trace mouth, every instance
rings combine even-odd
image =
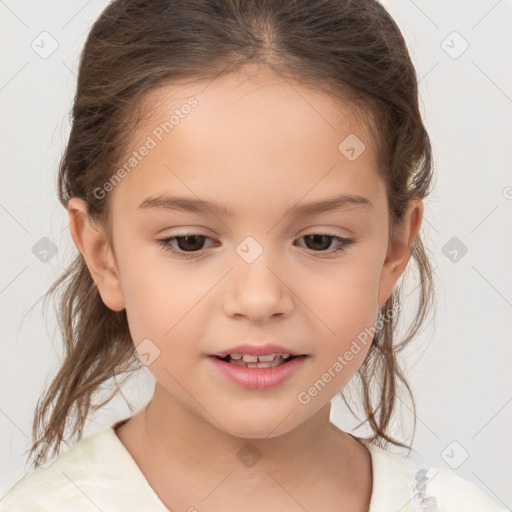
[[[276,354],[262,355],[259,356],[247,354],[228,354],[224,356],[216,356],[218,355],[211,356],[227,363],[246,368],[269,368],[283,365],[288,363],[294,359],[306,357],[305,355],[295,355],[283,353],[274,353]]]
[[[277,387],[285,382],[300,371],[304,366],[304,362],[310,356],[297,354],[281,353],[258,355],[234,353],[230,354],[225,354],[209,355],[207,359],[213,363],[213,367],[223,376],[233,383],[243,388],[255,390],[266,390]]]

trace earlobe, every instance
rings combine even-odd
[[[103,231],[92,224],[87,212],[87,204],[81,198],[71,198],[68,203],[68,211],[71,235],[76,246],[83,257],[105,305],[116,312],[125,309],[125,303],[118,271],[115,260],[107,239]]]
[[[378,306],[382,307],[390,297],[397,281],[405,270],[410,259],[415,242],[421,226],[423,215],[423,201],[417,197],[410,200],[401,224],[396,227],[395,235],[395,239],[389,243],[387,254],[381,271],[377,301]]]

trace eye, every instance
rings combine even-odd
[[[192,234],[190,235],[173,236],[157,240],[157,243],[165,250],[184,258],[195,258],[199,257],[206,239],[212,239],[206,235]],[[329,255],[333,255],[346,250],[350,246],[355,243],[355,240],[341,237],[333,234],[324,233],[322,234],[310,234],[299,238],[307,241],[305,245],[311,245],[314,247],[308,247],[315,252],[324,253]],[[329,249],[333,241],[339,244],[333,249]]]
[[[196,253],[201,250],[205,240],[211,238],[204,235],[191,234],[193,235],[186,235],[169,237],[164,239],[157,240],[158,244],[162,246],[164,250],[177,254],[186,258],[194,258],[198,256]],[[177,241],[178,249],[172,244]]]
[[[324,233],[322,234],[311,234],[301,237],[306,241],[306,245],[312,245],[312,251],[324,253],[331,255],[344,251],[354,244],[356,240],[340,237],[333,234]],[[327,250],[333,241],[339,245],[333,249]]]

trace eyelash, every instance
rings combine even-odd
[[[199,257],[198,254],[202,250],[194,251],[188,251],[188,252],[177,249],[173,246],[171,242],[182,238],[197,236],[206,238],[207,239],[212,239],[204,235],[196,234],[190,234],[188,235],[178,235],[157,240],[157,242],[164,250],[180,256],[187,259],[191,259]],[[335,250],[319,251],[315,251],[311,249],[309,250],[323,254],[335,255],[346,250],[355,243],[355,240],[341,237],[330,233],[312,233],[307,235],[303,235],[301,238],[317,235],[326,236],[338,241],[340,245]]]

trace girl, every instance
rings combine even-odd
[[[416,74],[399,29],[383,7],[374,0],[186,0],[114,0],[92,27],[81,58],[71,134],[59,172],[60,200],[69,212],[71,234],[80,254],[49,292],[65,285],[60,319],[67,350],[63,366],[37,407],[33,428],[35,470],[15,485],[0,502],[1,511],[287,511],[487,511],[500,510],[481,490],[452,471],[421,466],[385,450],[388,443],[406,447],[389,432],[400,382],[410,391],[397,363],[398,352],[415,336],[433,302],[431,266],[419,233],[432,175],[431,146],[419,113]],[[94,405],[93,396],[110,377],[135,371],[146,366],[156,379],[153,397],[141,411],[81,440],[83,425]],[[342,431],[330,422],[330,401],[356,375],[361,383],[366,420],[373,433],[367,440]],[[402,304],[396,284],[412,258],[419,267],[420,305],[406,338],[397,341],[394,332]],[[49,463],[49,450],[63,442],[67,426],[80,441]]]

